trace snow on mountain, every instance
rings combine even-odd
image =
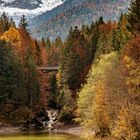
[[[24,14],[25,15],[29,18],[39,15],[47,11],[49,11],[58,6],[62,4],[63,4],[62,0],[0,0],[0,13],[6,12],[9,16],[13,16],[11,17],[17,18],[22,15]]]
[[[1,0],[1,1],[9,3],[14,1],[16,0]]]

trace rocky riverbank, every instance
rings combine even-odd
[[[80,135],[80,137],[83,133],[83,131],[82,127],[78,126],[64,126],[58,129],[55,129],[51,131],[48,131],[48,129],[33,131],[21,131],[21,127],[8,126],[6,127],[5,125],[4,127],[0,127],[0,135],[11,135],[22,134],[26,134],[31,133],[29,134],[40,133],[56,133],[63,134],[63,133],[75,135]]]
[[[0,127],[0,135],[9,135],[20,134],[21,132],[20,127],[6,126],[2,127]]]
[[[25,122],[20,126],[15,126],[3,125],[5,124],[0,125],[0,135],[9,135],[22,134],[26,134],[31,133],[29,134],[36,133],[57,133],[62,134],[67,133],[65,134],[80,135],[80,137],[83,133],[83,128],[78,125],[66,125],[58,121],[57,117],[59,116],[59,111],[57,110],[49,109],[47,110],[42,110],[35,115],[32,119],[28,120]]]

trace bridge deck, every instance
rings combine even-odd
[[[38,67],[37,70],[44,71],[58,71],[59,69],[59,67],[57,66],[49,66],[45,67]]]

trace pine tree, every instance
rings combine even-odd
[[[129,32],[127,28],[128,22],[126,15],[127,14],[121,14],[121,16],[118,23],[118,27],[116,28],[114,27],[112,31],[112,44],[115,51],[120,51],[123,47],[128,41],[131,37],[131,33]]]
[[[26,18],[25,15],[22,15],[22,16],[19,23],[19,27],[24,29],[27,30],[28,30],[27,27],[28,27],[28,23]]]
[[[14,21],[11,17],[10,20],[10,27],[12,27],[16,28],[16,26]]]
[[[36,68],[35,61],[33,56],[32,49],[29,47],[26,54],[26,61],[25,59],[26,63],[26,88],[28,96],[28,99],[26,103],[29,107],[33,109],[36,104],[38,103],[39,99],[39,93],[40,89],[38,75]]]
[[[41,54],[41,50],[39,45],[35,39],[35,48],[36,46],[35,50],[36,49],[35,55],[36,61],[36,63],[39,67],[42,63]]]
[[[102,15],[99,19],[98,24],[100,25],[104,24],[104,21]]]
[[[62,45],[62,41],[60,37],[58,37],[55,39],[55,43],[56,47],[61,47]]]
[[[51,47],[51,42],[49,38],[47,38],[46,43],[46,47],[49,48]]]
[[[46,47],[46,42],[44,38],[42,38],[41,43],[42,43],[42,47]]]
[[[57,103],[58,93],[57,81],[56,76],[57,75],[53,74],[51,75],[50,76],[50,90],[49,101],[48,106],[53,108],[57,108],[58,107]]]
[[[129,12],[128,15],[128,19],[130,26],[128,26],[131,32],[134,32],[132,33],[136,34],[140,32],[140,1],[138,0],[132,0],[130,6]]]
[[[9,30],[10,26],[9,20],[5,12],[1,15],[0,20],[0,33],[2,33],[2,35],[5,31]]]
[[[91,57],[90,61],[91,63],[93,59],[94,59],[96,51],[97,51],[97,47],[99,38],[100,31],[99,30],[99,26],[97,22],[96,23],[92,23],[90,30],[91,30],[91,37],[90,41],[91,53]]]

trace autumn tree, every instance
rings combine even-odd
[[[56,38],[54,42],[50,42],[49,38],[48,40],[47,38],[47,49],[46,47],[47,51],[46,49],[47,53],[47,65],[54,66],[58,66],[60,63],[60,56],[61,56],[60,52],[63,46],[63,43],[60,37]]]
[[[103,137],[109,134],[110,134],[110,125],[111,123],[110,114],[108,110],[108,101],[106,93],[106,84],[107,72],[113,68],[117,64],[118,60],[117,55],[114,53],[110,53],[112,54],[109,54],[101,56],[100,60],[93,64],[91,72],[90,72],[87,80],[87,84],[84,85],[82,89],[79,93],[78,106],[78,114],[79,118],[78,119],[85,128],[87,130],[96,130],[96,134],[99,135],[101,135]]]
[[[140,41],[140,37],[136,37],[138,38],[133,39],[124,47],[122,52],[121,67],[122,76],[124,80],[125,86],[124,84],[124,88],[126,88],[124,96],[125,100],[122,102],[122,106],[118,115],[118,120],[116,120],[116,127],[115,132],[114,132],[118,139],[119,138],[124,138],[129,140],[134,139],[139,139],[140,133],[139,134],[140,126],[140,121],[139,119],[140,117],[138,112],[140,112],[140,73],[139,75],[140,69],[139,65],[140,61],[140,47],[139,45]]]
[[[134,139],[137,140],[139,139],[139,130],[140,126],[139,121],[139,112],[140,112],[139,108],[140,104],[139,103],[140,91],[139,87],[140,83],[139,72],[140,69],[139,64],[140,57],[139,50],[140,49],[139,44],[140,40],[138,36],[137,38],[131,40],[123,47],[121,52],[121,56],[118,56],[118,53],[113,52],[113,53],[102,55],[94,62],[92,69],[88,77],[87,82],[83,87],[79,94],[78,105],[78,112],[77,110],[78,117],[78,121],[84,126],[86,131],[91,132],[97,130],[96,136],[99,135],[103,137],[109,135],[111,135],[117,139],[121,139],[130,140]]]
[[[8,31],[4,32],[4,33],[1,37],[1,39],[5,40],[6,42],[10,43],[15,47],[17,48],[15,49],[20,49],[17,47],[20,41],[20,35],[17,29],[13,27],[10,27]]]

